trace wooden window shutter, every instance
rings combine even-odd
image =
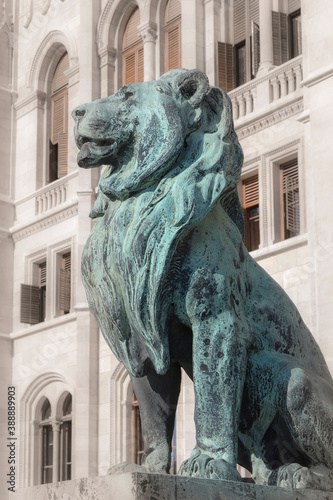
[[[127,23],[124,34],[123,39],[123,44],[122,46],[123,50],[124,50],[134,45],[140,41],[137,27],[139,26],[140,22],[140,13],[139,8],[136,8],[130,17]]]
[[[67,166],[68,152],[68,134],[66,133],[60,133],[58,137],[58,178],[60,178],[66,175],[68,170]]]
[[[40,264],[39,265],[39,287],[47,286],[46,285],[46,261]]]
[[[241,42],[246,39],[246,15],[245,0],[234,0],[234,8],[233,12],[234,16],[234,44]]]
[[[144,78],[144,53],[143,44],[139,44],[141,45],[139,49],[137,51],[137,77],[136,81],[139,82],[143,82]]]
[[[301,7],[301,0],[288,0],[288,14],[290,14],[300,9]]]
[[[296,160],[294,160],[286,164],[281,167],[282,175],[282,191],[284,200],[285,222],[285,229],[295,234],[300,234],[300,223],[299,200],[299,188],[298,165]]]
[[[40,322],[40,290],[38,286],[27,285],[25,284],[21,284],[21,300],[20,321],[23,323],[36,324]]]
[[[256,250],[259,246],[260,241],[259,226],[259,189],[258,174],[252,177],[243,181],[243,211],[245,235],[244,236],[244,244],[249,251]]]
[[[67,86],[68,84],[68,78],[65,74],[65,71],[69,69],[69,57],[67,52],[60,60],[57,66],[52,80],[51,93],[54,94],[60,90],[62,88]]]
[[[60,281],[59,286],[59,308],[67,314],[70,310],[71,288],[71,252],[68,252],[62,256],[62,265],[60,269],[59,278]]]
[[[51,101],[52,109],[51,139],[53,144],[58,144],[58,137],[60,133],[67,132],[67,88],[59,93],[52,97]]]
[[[287,15],[281,12],[276,12],[272,11],[272,20],[273,42],[273,61],[274,65],[278,65],[282,64],[288,60],[288,32]]]
[[[254,21],[258,26],[259,24],[259,0],[249,0],[249,15],[250,21]]]
[[[255,77],[258,71],[260,63],[260,31],[259,24],[252,20],[251,23],[251,30],[252,42],[251,47],[252,55],[251,62],[252,66],[251,70],[252,72],[252,76]]]
[[[136,8],[130,18],[126,26],[123,38],[123,46],[122,44],[123,52],[122,58],[123,64],[123,78],[122,84],[124,85],[136,82],[142,82],[144,79],[144,60],[143,43],[139,36],[137,28],[140,23],[140,12],[138,8]]]
[[[124,75],[123,84],[126,85],[126,84],[135,82],[135,53],[133,53],[127,56],[124,56]]]
[[[51,127],[49,155],[49,180],[52,181],[67,174],[68,168],[68,95],[68,77],[64,74],[69,67],[69,58],[67,52],[59,62],[57,66],[53,77],[51,89],[52,93],[51,98]]]
[[[243,204],[244,208],[246,208],[254,205],[259,204],[259,188],[258,177],[257,175],[253,177],[244,181],[243,182],[243,198],[244,202]]]
[[[165,25],[166,25],[174,20],[181,15],[181,4],[179,0],[169,0],[166,7],[165,12]]]
[[[166,46],[166,50],[165,52],[166,56],[165,67],[165,71],[169,71],[173,69],[181,68],[181,24],[180,19],[165,28]]]
[[[233,45],[222,42],[218,42],[217,57],[218,86],[227,92],[231,91],[235,88],[234,65],[234,59],[233,61],[234,52]]]
[[[181,3],[177,0],[169,0],[165,10],[165,25],[164,29],[165,33],[165,71],[169,71],[173,69],[181,68]]]

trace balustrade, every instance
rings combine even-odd
[[[67,193],[67,183],[63,183],[58,185],[45,188],[42,193],[36,196],[35,203],[36,208],[35,211],[36,215],[41,214],[58,206],[62,204],[66,201]]]
[[[256,110],[257,96],[258,88],[260,92],[266,87],[267,91],[267,101],[266,105],[284,98],[301,88],[302,72],[302,56],[293,59],[271,71],[266,75],[260,78],[257,78],[229,92],[232,104],[233,114],[234,121],[250,114]],[[261,95],[261,106],[263,105]]]

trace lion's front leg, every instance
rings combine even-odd
[[[214,277],[213,286],[206,273],[205,280],[200,281],[201,287],[194,290],[191,304],[193,336],[193,365],[195,400],[195,417],[197,441],[197,448],[189,459],[183,463],[180,473],[186,475],[221,479],[242,480],[236,468],[237,463],[238,431],[241,404],[246,367],[247,351],[246,337],[242,331],[243,325],[233,310],[229,308],[230,300],[226,301],[225,294],[227,289],[217,282],[218,278]],[[211,286],[212,295],[208,294]]]

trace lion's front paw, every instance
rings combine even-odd
[[[214,458],[206,454],[202,453],[196,448],[191,454],[190,458],[183,462],[179,470],[179,475],[203,478],[227,480],[241,481],[241,477],[235,467],[234,467],[224,460],[220,458]]]

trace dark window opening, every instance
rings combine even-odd
[[[238,44],[235,47],[235,62],[236,82],[236,86],[244,85],[242,84],[246,83],[246,48],[245,41]]]
[[[132,414],[132,462],[136,464],[141,465],[144,448],[144,443],[142,433],[141,420],[139,406],[135,393],[133,391]]]
[[[299,10],[289,15],[289,22],[290,44],[290,58],[296,57],[302,54],[302,30],[301,15],[301,11]]]

